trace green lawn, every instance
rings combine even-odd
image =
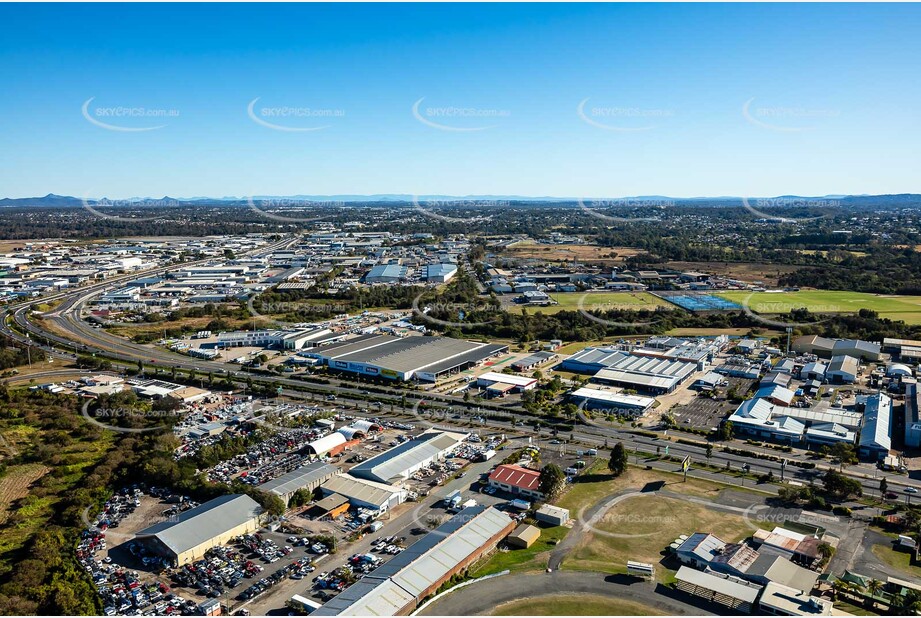
[[[627,616],[664,615],[660,612],[649,606],[629,600],[588,594],[549,594],[541,597],[512,601],[498,606],[490,615],[499,616],[526,616],[530,615],[555,616],[577,615],[582,616]]]
[[[895,551],[891,546],[881,545],[873,545],[872,550],[873,554],[890,566],[899,570],[909,579],[921,578],[921,567],[911,565],[909,552]]]
[[[751,535],[753,530],[742,516],[710,509],[705,506],[653,495],[629,497],[611,508],[595,525],[596,532],[586,533],[563,563],[563,569],[610,573],[625,573],[627,560],[657,564],[657,579],[670,578],[670,573],[661,564],[664,549],[680,535],[698,532],[713,532],[726,542],[736,542]]]
[[[605,310],[625,309],[630,310],[653,310],[658,307],[673,308],[670,304],[653,295],[646,292],[573,292],[569,293],[554,293],[550,295],[558,304],[547,307],[528,307],[528,312],[532,314],[539,311],[547,315],[554,314],[561,311],[578,311],[580,299],[582,299],[582,307],[586,310],[598,309]],[[517,313],[521,307],[516,305],[510,307],[509,311]]]
[[[753,293],[746,291],[721,292],[718,296],[743,304],[747,304],[751,310],[757,313],[770,314],[787,313],[793,309],[806,308],[813,313],[855,313],[862,308],[874,310],[882,317],[914,324],[921,324],[921,296],[900,296],[841,291],[816,290],[772,293],[765,292]]]
[[[541,537],[529,548],[495,552],[488,561],[479,566],[471,573],[471,577],[477,577],[506,570],[513,572],[537,571],[546,569],[550,551],[567,535],[571,528],[564,526],[541,528]]]

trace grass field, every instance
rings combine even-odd
[[[921,578],[921,567],[911,565],[909,552],[895,551],[891,546],[879,545],[873,545],[872,550],[873,554],[887,564],[899,570],[909,579],[914,579]]]
[[[554,293],[549,295],[559,304],[543,307],[527,307],[529,312],[533,314],[539,311],[546,315],[550,315],[563,311],[578,311],[580,299],[584,298],[581,306],[586,310],[614,310],[618,309],[631,310],[653,310],[659,307],[673,309],[672,305],[647,292],[592,292],[588,293],[576,292]],[[512,305],[507,310],[516,314],[521,307],[517,305]]]
[[[540,244],[532,240],[518,242],[507,246],[502,253],[506,256],[521,259],[538,259],[546,262],[571,263],[574,259],[583,262],[596,262],[607,263],[622,262],[627,258],[643,253],[639,250],[625,247],[602,247],[594,245],[548,245]]]
[[[765,292],[755,293],[744,291],[725,292],[718,295],[747,306],[756,313],[771,314],[785,313],[798,308],[806,308],[813,313],[855,313],[862,308],[870,309],[879,313],[881,317],[897,320],[902,320],[910,324],[921,324],[921,296],[889,296],[855,292],[820,290],[772,293]]]
[[[538,571],[546,568],[549,554],[558,542],[563,539],[571,529],[564,526],[541,528],[541,537],[530,548],[496,552],[484,563],[471,572],[471,577],[480,577],[487,574],[499,572],[507,569],[511,572],[519,572]]]
[[[499,605],[490,615],[499,616],[526,616],[530,615],[551,616],[575,615],[580,616],[622,616],[665,615],[649,606],[629,600],[586,594],[549,594],[535,598],[517,600]]]
[[[698,531],[712,531],[726,542],[736,542],[752,534],[752,529],[741,516],[713,510],[703,506],[675,499],[652,495],[628,498],[613,507],[595,524],[596,532],[587,532],[563,563],[563,569],[610,573],[626,573],[626,561],[632,560],[657,564],[661,562],[664,549],[681,534],[691,534]],[[657,578],[661,581],[671,576],[660,567],[657,571]],[[604,533],[611,533],[620,536],[610,536]]]

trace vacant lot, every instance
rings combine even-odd
[[[662,562],[664,549],[680,535],[698,532],[713,532],[726,542],[736,542],[750,535],[751,528],[741,516],[713,510],[701,505],[650,494],[628,498],[614,506],[594,524],[595,531],[586,531],[577,545],[563,563],[563,569],[625,574],[628,559],[656,564]],[[669,577],[660,568],[656,578],[661,581]]]
[[[549,245],[539,244],[533,241],[523,241],[509,246],[502,251],[503,256],[522,259],[537,259],[548,262],[559,262],[570,263],[574,260],[585,262],[609,263],[622,262],[627,258],[643,253],[636,249],[624,247],[602,247],[591,245]]]
[[[646,292],[574,292],[570,293],[554,293],[549,295],[559,304],[545,307],[527,307],[530,313],[543,312],[546,316],[563,311],[578,311],[581,300],[582,308],[587,311],[594,310],[654,310],[659,307],[674,309],[672,305]],[[515,313],[524,306],[518,305],[511,305],[507,308]]]
[[[531,599],[524,599],[510,602],[499,605],[490,615],[501,616],[522,616],[533,615],[554,616],[577,615],[581,616],[602,615],[614,616],[633,615],[664,615],[650,606],[628,600],[594,595],[554,594]]]
[[[770,314],[787,313],[794,309],[805,308],[814,313],[855,313],[863,308],[870,309],[879,313],[881,317],[904,321],[911,324],[921,323],[921,296],[876,295],[876,294],[843,291],[810,290],[798,292],[756,293],[742,291],[726,292],[718,295],[741,304],[747,304],[751,310],[757,313]]]
[[[692,271],[717,274],[748,282],[762,282],[769,285],[776,285],[778,279],[781,275],[795,271],[800,267],[789,265],[783,265],[760,263],[705,262],[667,262],[666,267],[684,272]]]
[[[10,467],[0,479],[0,523],[6,522],[8,515],[8,509],[12,503],[27,496],[31,485],[45,474],[50,469],[40,464],[24,464]]]

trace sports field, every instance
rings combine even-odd
[[[580,299],[582,299],[582,307],[586,310],[614,310],[618,309],[635,310],[653,310],[658,307],[673,308],[670,304],[646,292],[573,292],[569,293],[553,293],[549,295],[559,304],[543,307],[528,307],[529,314],[539,311],[547,315],[554,314],[561,311],[575,311],[579,309]],[[512,305],[508,309],[514,313],[518,311],[522,306]]]
[[[755,313],[772,314],[785,313],[798,308],[806,308],[813,313],[855,313],[862,308],[870,309],[879,313],[880,317],[904,321],[910,324],[921,324],[921,296],[880,295],[856,292],[820,290],[807,290],[796,292],[763,292],[753,293],[745,291],[724,292],[717,295],[749,307]]]

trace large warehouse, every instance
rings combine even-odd
[[[225,544],[233,537],[256,531],[259,526],[259,517],[262,511],[258,503],[248,496],[240,494],[232,494],[216,498],[181,514],[176,519],[158,523],[136,533],[136,539],[150,548],[153,552],[171,559],[176,565],[181,566],[202,558],[208,549]]]
[[[438,431],[427,431],[353,467],[349,472],[352,476],[382,483],[388,483],[409,478],[416,471],[435,462],[442,461],[452,454],[466,439],[466,434]]]
[[[583,387],[572,392],[569,396],[574,403],[582,405],[588,410],[601,409],[620,412],[637,416],[643,416],[656,402],[654,398],[629,395],[617,392],[587,387]]]
[[[324,495],[337,494],[346,498],[353,506],[375,510],[386,511],[404,502],[406,498],[406,491],[400,487],[345,475],[334,475],[320,487]]]
[[[491,507],[477,506],[465,509],[428,534],[386,563],[368,574],[311,614],[325,616],[343,615],[356,616],[382,616],[409,615],[421,601],[435,592],[455,574],[463,572],[466,568],[495,547],[515,527],[515,522],[502,512]]]
[[[491,358],[508,352],[508,346],[503,344],[487,344],[444,337],[417,336],[399,337],[386,335],[366,335],[311,350],[309,354],[333,369],[371,376],[379,376],[397,380],[416,380],[433,383],[439,379],[478,365]]]
[[[635,355],[631,353],[610,348],[598,348],[588,347],[560,363],[562,370],[585,373],[593,373],[595,381],[637,390],[643,392],[655,394],[667,393],[672,391],[696,371],[704,368],[702,363]]]
[[[337,467],[321,461],[317,461],[301,466],[294,470],[278,477],[259,486],[259,489],[279,496],[287,506],[294,493],[302,489],[311,492],[335,475],[341,474],[341,470]]]

